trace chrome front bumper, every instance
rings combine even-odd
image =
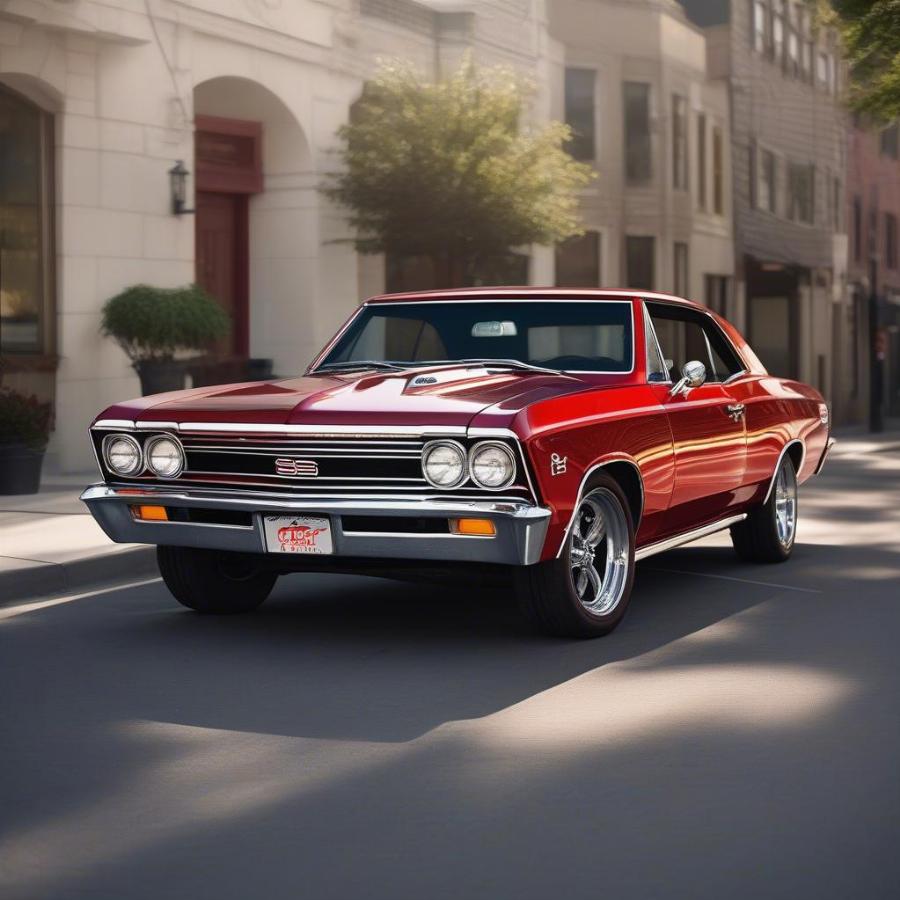
[[[335,557],[361,557],[410,560],[472,562],[512,565],[532,565],[540,559],[551,511],[523,502],[462,501],[410,497],[400,500],[299,498],[294,496],[257,494],[245,497],[232,493],[164,488],[148,489],[139,495],[102,484],[88,487],[80,496],[107,535],[115,542],[182,546],[252,553],[267,553],[262,519],[264,514],[305,515],[326,515],[331,521]],[[465,517],[489,518],[495,523],[496,536],[490,537],[450,534],[420,534],[402,530],[369,532],[343,530],[342,516],[397,517],[399,526],[403,517],[447,519]],[[143,521],[135,518],[130,507],[140,504],[162,505],[170,509],[187,508],[236,511],[250,514],[250,525],[239,525],[176,521]]]

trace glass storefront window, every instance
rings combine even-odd
[[[20,95],[0,84],[0,353],[48,353],[47,331],[51,324],[47,311],[51,296],[51,242],[50,187],[52,136],[52,117]]]

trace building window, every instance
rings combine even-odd
[[[843,214],[843,187],[840,178],[832,175],[829,194],[831,211],[831,225],[836,233],[842,233],[844,229]]]
[[[772,32],[773,56],[775,60],[779,65],[783,65],[784,57],[785,35],[785,0],[773,0],[772,21]]]
[[[625,156],[626,178],[629,185],[647,184],[652,179],[652,163],[650,121],[650,84],[635,82],[624,82]]]
[[[628,287],[633,289],[644,290],[653,290],[655,283],[655,239],[651,236],[626,236],[626,272]]]
[[[888,212],[885,216],[885,262],[888,269],[896,269],[898,264],[898,248],[897,241],[898,237],[897,226],[897,216]]]
[[[701,210],[706,210],[707,206],[707,122],[705,114],[699,113],[697,120],[697,177],[698,205]]]
[[[863,217],[861,197],[855,196],[853,202],[853,254],[855,262],[860,262],[862,258],[862,217]]]
[[[685,191],[688,187],[688,124],[687,101],[682,95],[673,94],[672,100],[673,180],[674,189]]]
[[[53,353],[52,338],[54,323],[53,295],[52,206],[52,173],[53,123],[50,115],[19,94],[0,85],[0,353]]]
[[[768,17],[768,6],[766,0],[753,0],[753,45],[755,50],[761,53],[765,53],[769,46]]]
[[[598,287],[601,280],[601,255],[600,234],[595,231],[588,231],[583,235],[571,238],[557,245],[555,257],[556,285],[562,287]]]
[[[812,81],[813,51],[813,43],[810,33],[810,28],[809,17],[805,9],[798,5],[797,9],[798,29],[800,36],[800,69],[803,80]]]
[[[568,147],[570,153],[576,160],[593,160],[595,156],[595,92],[596,74],[595,70],[579,68],[567,68],[565,74],[565,110],[566,122],[572,130],[572,138]]]
[[[757,155],[757,181],[756,204],[759,209],[775,214],[777,209],[776,202],[776,176],[777,171],[776,158],[773,152],[765,149],[760,149]]]
[[[880,150],[881,154],[894,159],[898,159],[898,132],[898,123],[895,122],[882,130],[880,134]]]
[[[799,9],[797,5],[792,3],[788,5],[788,39],[787,43],[788,53],[788,62],[787,69],[790,75],[795,77],[799,75],[800,71],[800,36],[798,27]]]
[[[713,207],[716,215],[724,215],[724,143],[722,130],[714,126],[712,135],[713,143]]]
[[[815,174],[814,166],[807,164],[799,164],[791,163],[788,168],[788,215],[791,220],[806,224],[814,224],[814,219],[815,191],[814,192]]]
[[[683,242],[674,242],[674,293],[679,296],[683,297],[687,297],[690,292],[689,283],[689,253],[688,244]]]
[[[834,70],[835,64],[832,55],[827,51],[820,51],[817,56],[817,70],[816,75],[818,85],[829,93],[834,93]]]
[[[718,314],[724,317],[727,313],[730,290],[730,278],[726,276],[707,274],[704,278],[704,301],[706,306]]]

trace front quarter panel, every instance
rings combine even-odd
[[[642,484],[642,511],[636,541],[637,546],[647,543],[659,529],[671,497],[674,481],[674,462],[672,436],[667,417],[648,386],[635,386],[601,389],[536,404],[526,410],[519,425],[541,497],[552,513],[542,559],[556,557],[586,478],[599,466],[616,462],[625,463],[637,468]]]

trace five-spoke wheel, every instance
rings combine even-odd
[[[597,474],[579,501],[558,558],[518,570],[519,603],[528,617],[544,632],[563,636],[594,637],[608,633],[622,620],[629,600],[634,574],[634,527],[629,504],[618,483],[606,474]]]

